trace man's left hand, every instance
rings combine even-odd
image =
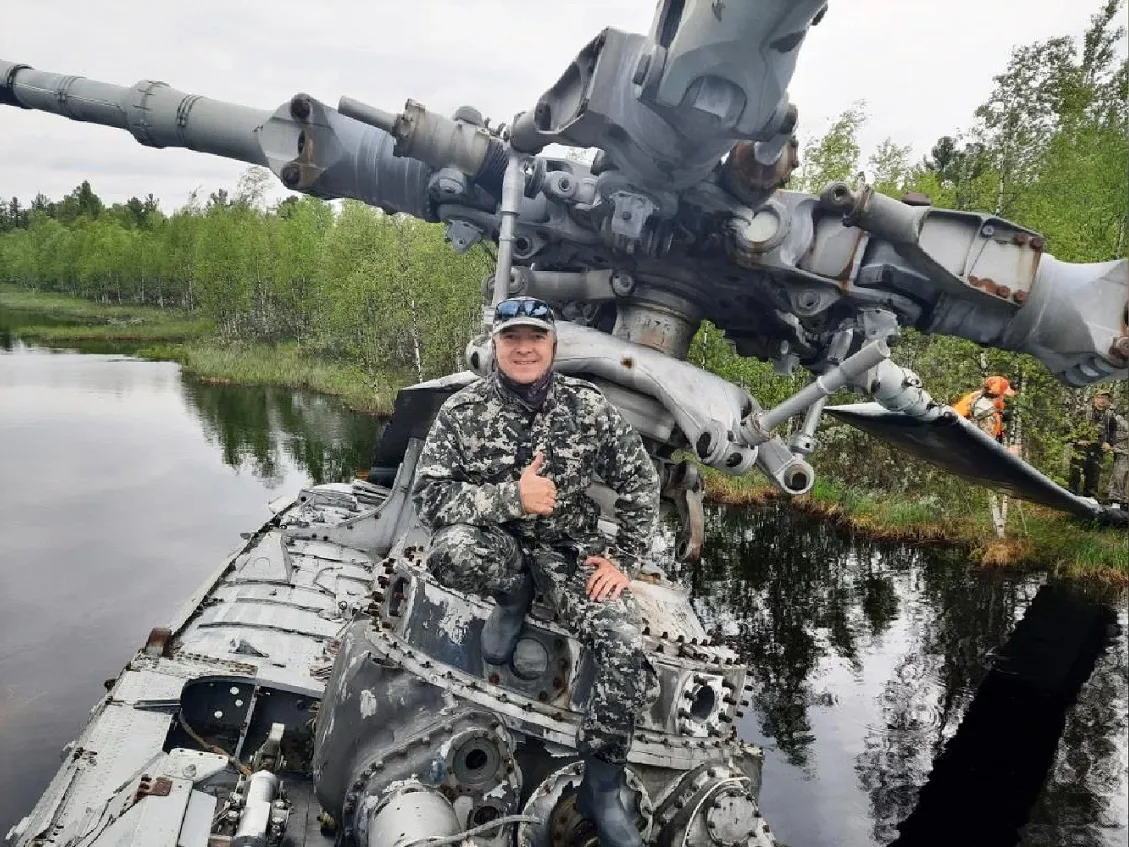
[[[605,599],[616,600],[629,583],[629,579],[617,566],[614,562],[604,556],[593,555],[586,558],[584,565],[596,568],[587,581],[587,595],[589,599],[599,602]]]

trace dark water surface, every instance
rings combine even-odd
[[[893,843],[932,773],[934,759],[955,736],[947,772],[939,766],[927,792],[966,791],[967,779],[942,779],[950,771],[999,775],[1000,806],[1019,796],[1031,818],[1021,843],[1028,845],[1124,845],[1128,810],[1126,767],[1127,655],[1123,631],[1099,645],[1075,649],[1071,630],[1100,613],[1126,624],[1124,605],[1112,611],[1050,596],[1037,579],[980,572],[936,552],[851,541],[777,506],[751,513],[711,509],[706,559],[692,577],[700,615],[741,651],[754,669],[756,689],[738,730],[766,752],[762,806],[780,841],[790,847],[868,847]],[[162,625],[248,532],[270,517],[265,503],[310,481],[342,480],[368,464],[380,422],[345,410],[330,399],[300,392],[199,384],[182,376],[176,365],[26,348],[9,334],[0,345],[0,788],[0,837],[30,809],[59,764],[59,751],[81,728],[90,708],[153,626]],[[991,673],[991,653],[1004,648],[1030,607],[1034,617],[1059,626],[1014,649],[1041,657],[1049,639],[1068,658],[1090,651],[1076,705],[1062,701],[1057,688],[1011,700],[1016,676]],[[970,749],[985,757],[1006,752],[1005,767],[967,760]],[[992,843],[975,838],[977,823],[969,819],[967,844]],[[967,804],[948,809],[949,820],[969,814]],[[934,814],[923,800],[920,815]]]

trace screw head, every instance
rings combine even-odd
[[[298,184],[301,178],[301,169],[297,164],[292,162],[284,166],[281,171],[280,176],[283,183],[288,187],[292,188]]]
[[[290,102],[290,113],[296,120],[303,121],[307,120],[311,112],[311,105],[309,99],[300,95],[296,95]]]

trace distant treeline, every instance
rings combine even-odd
[[[373,373],[407,370],[422,378],[450,372],[481,314],[482,279],[491,265],[485,254],[457,255],[445,244],[441,228],[346,201],[337,215],[330,205],[314,198],[289,198],[269,210],[260,202],[270,172],[251,168],[232,197],[222,188],[201,204],[196,198],[167,218],[152,196],[106,207],[86,181],[56,204],[40,194],[25,212],[13,198],[0,221],[0,282],[115,303],[144,304],[192,310],[213,321],[222,340],[297,341],[312,353],[357,360]]]
[[[231,196],[222,189],[165,217],[152,195],[105,208],[87,181],[57,203],[40,194],[25,208],[16,197],[0,207],[0,282],[108,301],[186,308],[212,320],[224,340],[298,341],[311,354],[357,361],[373,374],[405,371],[426,379],[462,367],[465,342],[479,321],[483,278],[492,266],[484,251],[458,256],[444,242],[442,228],[345,202],[339,212],[315,198],[290,198],[268,210],[261,201],[268,172],[251,168]],[[860,170],[892,197],[915,190],[929,195],[935,206],[988,211],[1040,231],[1054,256],[1068,261],[1098,261],[1124,256],[1129,239],[1129,68],[1124,57],[1123,0],[1102,0],[1082,40],[1062,36],[1017,48],[965,136],[940,138],[926,158],[914,164],[908,148],[888,139],[863,163],[857,137],[868,116],[861,101],[842,113],[823,136],[806,141],[791,188],[816,192],[831,179],[854,180]],[[1026,454],[1038,467],[1061,478],[1070,430],[1089,402],[1085,393],[1066,389],[1031,357],[988,350],[958,339],[925,337],[909,332],[894,357],[919,372],[934,395],[949,402],[979,384],[986,373],[1003,373],[1022,389],[1013,404]],[[869,489],[910,490],[941,484],[931,470],[903,460],[840,428],[826,429],[821,463],[841,464],[844,476]],[[804,375],[781,378],[766,363],[739,358],[715,326],[705,324],[690,351],[692,361],[743,385],[768,405],[797,388]],[[1115,402],[1124,405],[1124,387],[1116,386]]]

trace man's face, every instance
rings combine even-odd
[[[499,368],[505,376],[519,384],[529,384],[534,382],[546,373],[552,365],[553,355],[554,335],[544,329],[528,326],[517,326],[504,329],[494,338],[496,359]]]
[[[1093,404],[1094,408],[1100,411],[1103,411],[1109,407],[1110,403],[1110,398],[1106,395],[1098,395],[1093,398]]]

